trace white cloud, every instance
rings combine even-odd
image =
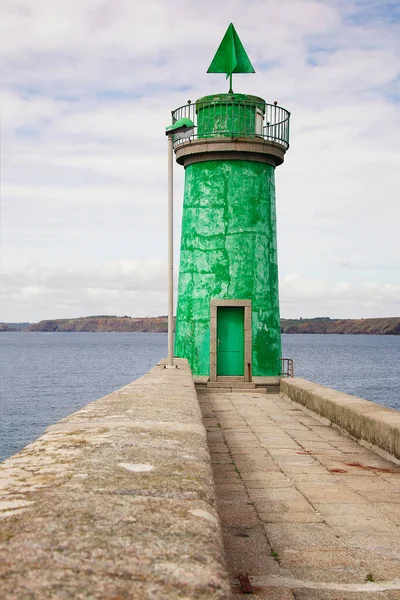
[[[324,280],[306,279],[297,274],[290,274],[283,278],[280,285],[281,315],[285,318],[297,318],[301,316],[308,318],[319,316],[330,316],[334,318],[358,318],[389,317],[398,316],[398,311],[400,304],[400,285],[385,284],[381,285],[369,282],[359,284],[347,281],[341,281],[334,283]]]
[[[399,315],[397,287],[400,283],[398,232],[400,175],[400,26],[390,2],[343,0],[226,0],[195,3],[184,0],[118,0],[70,0],[66,3],[59,0],[3,0],[0,7],[0,101],[2,126],[1,269],[8,281],[19,281],[11,303],[3,293],[0,319],[45,318],[57,307],[57,316],[89,312],[105,312],[120,307],[123,314],[164,312],[161,289],[125,288],[105,269],[103,280],[97,265],[112,264],[111,270],[124,280],[121,264],[146,265],[152,260],[164,263],[166,236],[166,143],[163,131],[170,118],[170,110],[200,96],[225,89],[224,75],[206,75],[206,70],[229,21],[233,20],[258,73],[234,77],[235,89],[277,101],[292,112],[291,146],[285,164],[277,170],[277,191],[282,309],[300,313],[362,316],[391,310]],[[176,235],[178,239],[183,176],[182,168],[176,170]],[[287,279],[294,272],[300,274],[289,290],[294,303],[286,299]],[[70,287],[53,288],[57,277]],[[309,296],[304,297],[304,280],[313,282],[307,287]],[[81,278],[75,265],[86,264]],[[339,286],[343,280],[351,287],[346,291]],[[84,277],[93,282],[93,287],[85,287]]]
[[[3,310],[5,315],[12,315],[16,303],[19,307],[18,320],[32,320],[32,310],[34,306],[35,319],[74,317],[84,316],[88,314],[109,314],[141,316],[165,314],[167,304],[166,291],[166,279],[167,269],[166,264],[158,260],[123,260],[110,262],[95,266],[59,265],[57,269],[43,266],[32,266],[21,272],[3,276],[2,281]]]
[[[19,305],[18,319],[31,320],[34,306],[36,319],[76,317],[92,314],[110,314],[140,316],[165,314],[167,305],[166,288],[167,265],[161,260],[122,260],[91,266],[67,264],[58,265],[56,269],[48,266],[32,266],[21,272],[3,276],[2,282],[3,312],[12,316],[15,304]],[[333,283],[323,279],[305,278],[298,274],[293,273],[282,278],[280,286],[281,313],[284,318],[330,316],[338,318],[361,318],[387,316],[396,316],[400,300],[400,285],[378,284],[371,282],[354,283],[347,279]]]

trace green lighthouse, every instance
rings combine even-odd
[[[185,181],[175,342],[175,356],[187,358],[195,376],[209,376],[211,382],[233,377],[249,382],[253,376],[276,376],[280,374],[281,345],[278,282],[274,170],[283,162],[289,139],[289,112],[275,104],[268,104],[261,97],[235,93],[232,89],[232,74],[255,72],[234,27],[231,23],[207,72],[224,72],[230,81],[229,92],[207,96],[172,112],[173,124],[185,117],[195,123],[194,133],[189,137],[177,136],[173,141],[177,162],[185,167]]]

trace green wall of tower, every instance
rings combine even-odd
[[[187,358],[195,375],[210,375],[210,299],[252,299],[252,371],[254,376],[278,375],[280,371],[281,341],[280,335],[275,202],[274,167],[260,162],[237,160],[218,160],[192,164],[186,167],[182,231],[175,346],[175,356]]]

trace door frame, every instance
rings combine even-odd
[[[210,381],[213,382],[224,380],[224,377],[217,376],[217,311],[218,307],[244,307],[244,376],[234,377],[238,380],[248,382],[252,380],[252,325],[251,321],[252,307],[252,300],[222,299],[211,299],[210,304]]]

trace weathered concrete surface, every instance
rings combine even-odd
[[[310,414],[286,397],[262,394],[250,390],[245,393],[223,393],[219,390],[202,389],[199,393],[213,463],[219,511],[222,523],[228,564],[235,598],[242,597],[238,576],[241,572],[247,573],[253,588],[253,598],[279,600],[400,600],[400,466],[377,455]]]
[[[139,380],[93,403],[49,428],[46,434],[21,452],[0,465],[0,600],[93,599],[230,599],[229,584],[225,568],[219,521],[215,506],[215,498],[209,452],[191,374],[186,361],[179,360],[179,370],[168,370],[159,365]]]
[[[363,440],[383,450],[396,458],[400,460],[400,412],[386,408],[372,402],[331,389],[301,378],[281,379],[281,391],[296,402],[326,418],[334,424],[342,428],[359,440]]]

